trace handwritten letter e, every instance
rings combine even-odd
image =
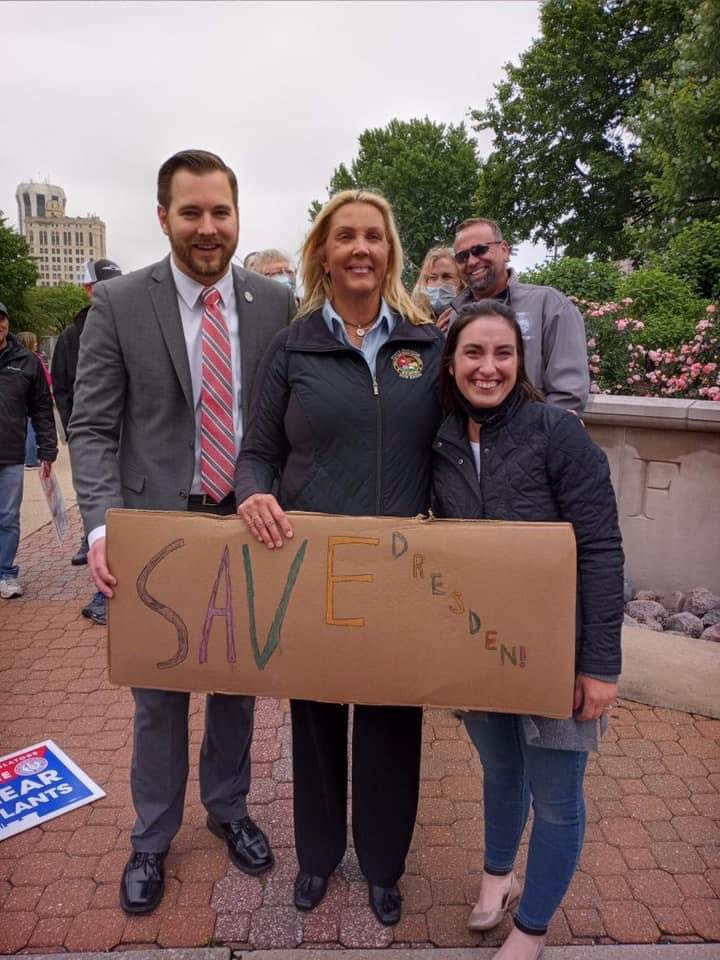
[[[334,610],[334,589],[336,583],[360,582],[367,583],[373,583],[375,578],[372,574],[336,575],[334,571],[335,548],[340,545],[357,544],[379,546],[380,540],[376,538],[370,538],[343,536],[330,536],[328,540],[327,565],[326,620],[327,625],[355,627],[365,627],[365,621],[364,617],[352,618],[336,618]]]

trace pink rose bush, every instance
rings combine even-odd
[[[632,301],[626,300],[603,304],[578,300],[577,305],[584,317],[588,334],[587,344],[592,393],[703,399],[720,402],[720,324],[715,303],[708,305],[704,317],[697,323],[692,340],[672,347],[651,348],[637,342],[634,336],[644,329],[643,321],[627,316],[627,309]]]

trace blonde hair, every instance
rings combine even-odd
[[[454,258],[454,251],[451,247],[436,246],[429,250],[424,259],[418,275],[417,281],[413,290],[413,294],[420,291],[421,288],[426,286],[426,276],[430,270],[439,259],[447,259],[452,262],[455,267],[457,274],[458,292],[463,289],[464,285],[458,268]]]
[[[432,322],[411,300],[402,282],[403,256],[401,243],[390,204],[379,194],[365,190],[344,190],[331,197],[318,213],[304,242],[301,254],[303,284],[305,292],[298,316],[304,316],[322,307],[326,299],[332,299],[333,289],[331,280],[323,268],[324,251],[333,215],[344,206],[350,203],[366,203],[375,207],[382,216],[389,245],[388,264],[381,288],[381,295],[392,309],[404,316],[415,326]]]
[[[21,341],[28,350],[33,353],[37,352],[38,346],[37,336],[32,332],[23,331],[15,334],[16,338]]]

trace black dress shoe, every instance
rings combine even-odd
[[[328,878],[324,876],[313,875],[300,871],[296,878],[294,886],[294,902],[297,909],[303,911],[309,911],[315,908],[322,900],[326,894],[328,883]]]
[[[71,559],[71,565],[76,566],[85,565],[88,563],[87,556],[87,550],[81,547]]]
[[[368,883],[369,897],[369,904],[379,922],[386,926],[394,926],[400,921],[402,900],[397,883],[390,887],[385,887]]]
[[[120,904],[124,912],[132,915],[149,914],[159,905],[164,893],[164,865],[165,853],[150,853],[134,852],[126,865],[120,884]]]
[[[240,820],[226,823],[221,822],[211,814],[207,815],[207,827],[213,834],[226,841],[231,861],[240,870],[251,875],[259,875],[273,867],[274,859],[267,837],[248,815]]]

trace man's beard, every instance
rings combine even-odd
[[[470,280],[468,284],[475,299],[480,299],[484,297],[491,296],[503,289],[505,285],[504,280],[505,270],[498,266],[492,266],[480,277]]]

